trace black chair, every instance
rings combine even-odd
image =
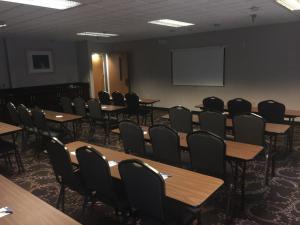
[[[124,120],[119,123],[120,137],[122,141],[124,149],[125,152],[129,154],[133,154],[141,156],[145,156],[146,154],[146,148],[144,138],[144,134],[142,129],[139,125],[132,121],[128,120]]]
[[[223,114],[219,112],[207,111],[203,111],[199,113],[200,129],[208,131],[217,135],[223,139],[225,139],[226,135],[226,116]]]
[[[178,135],[176,131],[164,125],[155,125],[149,128],[149,133],[152,145],[154,157],[157,160],[166,163],[179,166],[181,165],[181,159],[180,140]]]
[[[267,101],[263,101],[258,104],[258,114],[262,116],[267,122],[274,123],[284,123],[285,111],[285,105],[281,103],[277,102],[273,100],[265,100]]]
[[[41,136],[58,137],[59,135],[59,133],[52,130],[50,128],[48,125],[47,120],[45,116],[45,115],[44,111],[38,108],[34,108],[31,112],[33,122],[38,131],[38,132]]]
[[[252,104],[248,101],[244,99],[240,98],[237,98],[230,100],[227,104],[229,115],[232,118],[237,115],[245,114],[250,113],[251,113],[252,108]]]
[[[223,139],[212,133],[205,131],[197,131],[192,133],[188,134],[187,138],[188,148],[190,154],[191,162],[192,169],[198,172],[224,179],[226,171],[226,158],[225,160],[226,152],[226,145]]]
[[[168,200],[165,193],[165,183],[163,178],[160,173],[151,167],[139,160],[130,159],[120,162],[118,166],[121,178],[125,187],[130,205],[133,211],[137,213],[141,220],[141,224],[154,225],[180,224],[177,219],[173,221],[174,217],[178,217],[178,215],[167,212],[168,208]],[[185,223],[180,223],[181,224],[191,224],[194,220],[196,216],[192,213],[187,213],[183,215],[185,219]]]
[[[216,135],[207,131],[197,131],[187,135],[188,150],[190,154],[191,162],[191,166],[194,171],[202,173],[211,176],[217,177],[224,180],[228,198],[227,200],[226,219],[229,219],[230,214],[231,210],[231,205],[233,185],[231,180],[226,175],[226,145],[223,139]]]
[[[102,105],[110,105],[111,101],[110,100],[110,96],[108,92],[104,91],[100,91],[98,94],[99,100]]]
[[[12,124],[16,126],[17,126],[21,125],[21,121],[18,110],[17,109],[13,103],[12,102],[8,102],[10,103],[7,103],[7,108],[11,121]]]
[[[31,112],[27,107],[22,104],[18,106],[18,110],[20,117],[20,119],[24,129],[23,130],[23,145],[24,147],[26,142],[27,144],[28,137],[33,134],[36,138],[37,141],[38,139],[38,131],[36,127],[35,127],[31,116]]]
[[[61,205],[62,210],[64,210],[65,193],[65,189],[68,188],[79,193],[79,194],[84,195],[85,191],[82,182],[79,169],[77,168],[73,168],[69,152],[62,142],[60,142],[57,138],[53,138],[45,137],[47,140],[46,148],[49,156],[50,162],[53,168],[54,173],[57,181],[60,185],[60,191],[56,206],[58,209]]]
[[[224,101],[221,99],[217,97],[211,96],[213,97],[208,97],[204,99],[203,100],[203,106],[204,110],[211,111],[223,112],[224,110]]]
[[[79,115],[83,117],[84,118],[88,117],[87,116],[86,107],[86,103],[84,99],[80,97],[77,97],[73,99],[74,107],[76,116],[77,115]]]
[[[237,116],[233,118],[233,125],[234,137],[235,141],[245,143],[263,146],[265,146],[265,122],[263,118],[262,117],[252,113],[250,114],[246,114]]]
[[[150,112],[151,111],[145,108],[146,107],[141,107],[139,101],[139,97],[137,94],[133,93],[127,93],[125,96],[127,104],[127,112],[129,116],[135,115],[137,119],[138,124],[140,124],[140,116],[142,116],[144,123],[145,124],[146,124],[147,118],[147,116]]]
[[[176,106],[169,109],[169,113],[170,123],[172,128],[179,132],[188,133],[192,132],[193,128],[192,118],[192,114],[190,110],[182,106]]]
[[[125,106],[125,102],[124,97],[122,93],[115,91],[117,92],[113,92],[112,95],[112,100],[114,105],[121,106]]]
[[[60,100],[60,104],[62,108],[62,111],[65,113],[73,114],[73,110],[72,105],[70,98],[66,97],[61,97]]]
[[[80,174],[86,191],[84,204],[83,211],[84,212],[87,203],[91,198],[95,198],[100,200],[100,201],[112,206],[115,209],[116,213],[123,209],[126,204],[124,199],[120,194],[119,188],[117,188],[117,183],[112,179],[110,169],[109,163],[104,156],[93,148],[88,146],[84,146],[76,150],[76,156],[79,162]]]
[[[96,126],[100,126],[104,128],[105,136],[105,143],[108,136],[108,131],[109,133],[108,126],[108,121],[102,111],[101,106],[97,100],[93,99],[92,99],[87,102],[89,112],[90,126],[89,136],[90,138],[94,135],[96,128]]]

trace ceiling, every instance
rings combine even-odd
[[[83,5],[63,11],[38,7],[5,2],[0,2],[0,21],[5,21],[8,26],[0,29],[0,36],[15,36],[45,38],[56,40],[96,40],[95,36],[90,38],[77,36],[76,33],[81,32],[101,32],[116,33],[120,36],[111,38],[99,38],[98,41],[109,42],[134,40],[177,35],[217,30],[269,24],[292,22],[300,20],[300,12],[292,12],[279,5],[273,0],[79,0]],[[195,26],[180,28],[172,28],[148,24],[147,21],[164,18],[178,20],[194,23]],[[250,15],[256,13],[257,17],[253,25]],[[250,9],[254,6],[254,10]]]

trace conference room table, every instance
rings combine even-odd
[[[0,122],[0,136],[12,135],[11,136],[13,145],[16,147],[17,147],[16,142],[16,135],[18,132],[22,132],[23,129],[20,127],[9,124],[8,123]],[[16,162],[18,167],[18,171],[21,172],[21,171],[25,171],[21,158],[19,154],[15,154],[16,158]],[[18,151],[16,148],[15,151]]]
[[[82,119],[82,116],[67,113],[52,111],[48,110],[44,110],[45,116],[45,118],[49,121],[56,123],[59,123],[64,130],[69,131],[69,130],[65,125],[65,124],[70,122],[72,123],[73,131],[73,137],[75,141],[77,134],[77,129],[76,122],[77,122]]]
[[[61,225],[59,224],[68,225],[79,225],[81,224],[68,216],[40,199],[32,194],[1,175],[0,176],[0,208],[7,207],[12,210],[12,213],[0,218],[0,224],[3,225]]]
[[[76,157],[75,150],[83,146],[90,146],[94,148],[106,157],[108,161],[112,160],[118,163],[123,160],[132,159],[137,159],[141,160],[167,176],[165,180],[166,196],[170,198],[174,199],[188,206],[194,207],[196,208],[200,206],[223,185],[224,181],[218,178],[213,177],[191,171],[154,161],[133,155],[127,154],[126,153],[95,145],[79,141],[76,141],[65,145],[70,153],[71,159],[73,163],[78,164],[77,158]],[[110,167],[112,178],[120,179],[120,175],[118,169],[118,165]]]
[[[257,157],[256,156],[264,150],[264,147],[262,146],[255,145],[237,142],[233,141],[225,140],[226,146],[226,157],[229,159],[234,160],[237,162],[241,162],[242,166],[241,182],[240,187],[241,185],[241,205],[243,209],[244,204],[245,188],[246,166],[246,162],[253,160]],[[179,137],[180,141],[180,146],[183,151],[187,151],[188,150],[188,146],[186,138],[187,134],[186,133],[178,132]],[[150,128],[146,126],[141,126],[141,127],[143,131],[145,141],[151,141],[148,130]],[[120,134],[120,130],[118,128],[113,130],[111,131],[116,134]],[[235,182],[237,178],[238,176],[238,172],[236,168],[235,175]],[[237,169],[237,164],[236,167]]]

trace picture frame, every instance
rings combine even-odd
[[[53,59],[53,55],[51,50],[30,50],[28,51],[27,52],[27,56],[28,72],[29,74],[48,73],[52,73],[54,72]]]

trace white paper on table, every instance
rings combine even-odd
[[[64,116],[62,115],[56,115],[56,118],[62,118]]]
[[[108,107],[106,106],[102,106],[102,109],[106,109]]]
[[[10,214],[12,214],[12,210],[7,207],[2,207],[4,208],[0,208],[0,218],[1,218]]]
[[[71,155],[76,155],[76,153],[77,152],[73,151],[72,150]]]
[[[116,161],[110,160],[112,161],[108,161],[109,167],[112,167],[117,165],[118,163]]]
[[[160,174],[163,178],[165,180],[170,177],[172,177],[170,175],[163,173],[160,172]]]

